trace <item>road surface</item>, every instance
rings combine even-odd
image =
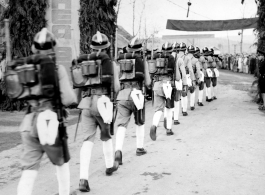
[[[188,195],[200,194],[205,195],[265,195],[265,114],[258,110],[257,104],[253,103],[248,91],[254,78],[250,75],[221,70],[218,85],[219,91],[217,95],[218,99],[210,103],[205,102],[203,107],[196,106],[195,111],[188,110],[188,117],[180,116],[180,125],[173,126],[174,136],[167,136],[163,127],[162,118],[157,133],[157,141],[152,141],[149,136],[149,131],[152,121],[152,117],[154,112],[150,102],[147,103],[147,110],[145,140],[145,147],[149,153],[143,156],[136,156],[136,139],[133,120],[129,126],[124,143],[123,160],[124,164],[111,176],[105,176],[105,166],[101,142],[97,136],[92,155],[89,181],[91,192],[81,194],[118,195],[169,195],[173,194]],[[0,152],[0,195],[16,195],[16,188],[20,177],[19,160],[21,145],[13,145]],[[71,116],[71,122],[68,129],[70,149],[72,158],[70,162],[71,180],[71,187],[72,195],[77,194],[73,191],[78,188],[79,176],[79,153],[82,142],[82,129],[79,130],[76,142],[73,142],[75,127],[74,121],[77,121],[77,112]],[[57,195],[57,182],[55,169],[46,157],[42,160],[42,166],[35,184],[34,195]],[[11,133],[17,136],[17,125],[4,126],[0,121],[0,132]],[[22,118],[22,113],[16,113],[17,120]],[[113,141],[115,146],[115,135]]]

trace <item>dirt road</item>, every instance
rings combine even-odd
[[[180,116],[180,125],[173,126],[174,135],[168,137],[162,125],[162,117],[158,133],[157,141],[152,141],[149,136],[149,130],[152,120],[153,110],[149,101],[147,105],[146,131],[145,144],[148,154],[139,157],[135,155],[136,145],[134,124],[131,120],[124,144],[123,159],[124,164],[110,177],[105,176],[105,168],[102,145],[98,138],[94,147],[90,169],[90,182],[91,192],[82,194],[119,195],[129,195],[148,194],[152,195],[169,194],[191,195],[195,194],[210,195],[265,195],[265,189],[265,114],[257,109],[257,105],[253,102],[247,91],[253,80],[253,76],[225,71],[221,71],[218,88],[217,100],[210,103],[205,102],[203,107],[196,107],[195,111],[188,111],[188,117]],[[22,146],[18,145],[10,149],[0,152],[0,195],[16,195],[16,188],[20,174],[19,165],[19,153]],[[57,193],[57,182],[54,168],[45,156],[35,185],[34,195],[53,195]],[[80,130],[76,142],[73,142],[75,124],[68,127],[71,154],[72,158],[70,162],[71,170],[71,189],[75,190],[78,186],[79,178],[79,152],[82,141],[82,131]],[[76,115],[72,115],[71,120],[76,120]],[[7,128],[16,128],[12,126]],[[113,140],[115,144],[115,135]]]

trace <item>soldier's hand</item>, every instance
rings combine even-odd
[[[195,87],[196,85],[196,81],[194,81],[196,80],[192,81],[192,86]]]
[[[187,85],[184,85],[182,90],[183,92],[187,92]]]

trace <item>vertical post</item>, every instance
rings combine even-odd
[[[118,51],[118,26],[116,27],[115,40],[115,59],[117,59]]]
[[[227,30],[227,34],[228,44],[228,52],[230,55],[230,44],[229,39],[228,32]]]
[[[153,49],[154,45],[154,33],[152,36],[152,47],[151,56],[151,60],[153,60],[153,53],[154,47]]]
[[[9,23],[9,19],[5,19],[4,21],[5,25],[5,37],[6,41],[5,39],[6,43],[6,58],[7,62],[10,62],[11,60],[11,51],[10,38]]]
[[[236,44],[233,44],[234,48],[234,52],[236,55]]]
[[[243,28],[241,31],[241,36],[240,49],[241,54],[243,52],[242,48],[243,42]]]

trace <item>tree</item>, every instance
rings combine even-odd
[[[27,56],[31,54],[31,47],[33,43],[33,39],[36,33],[40,31],[47,24],[47,20],[45,19],[46,11],[48,7],[48,0],[9,0],[8,7],[5,9],[2,20],[5,18],[9,18],[10,22],[10,28],[11,48],[11,52],[13,56],[15,55],[21,57]]]
[[[33,43],[33,39],[36,33],[40,31],[47,24],[47,20],[45,19],[46,11],[48,7],[48,0],[9,0],[8,5],[4,11],[3,15],[0,17],[2,22],[4,18],[8,18],[10,22],[10,27],[11,55],[14,56],[23,57],[27,56],[31,54],[31,47]],[[24,101],[16,100],[18,101],[12,101],[6,94],[6,86],[3,80],[0,84],[0,93],[2,93],[0,104],[0,109],[10,111],[17,110],[21,110],[24,106]]]
[[[82,53],[88,53],[90,49],[90,45],[91,41],[93,35],[98,31],[107,35],[110,40],[111,36],[114,38],[115,33],[116,29],[116,18],[117,16],[114,8],[117,4],[117,0],[80,0],[80,11],[79,9],[80,15],[79,21],[80,33],[80,49]]]

